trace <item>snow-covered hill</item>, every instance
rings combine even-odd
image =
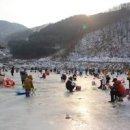
[[[52,55],[48,57],[41,59],[25,60],[11,59],[11,57],[10,53],[8,49],[4,49],[0,50],[0,59],[8,58],[9,63],[13,64],[15,63],[19,65],[28,66],[42,66],[46,67],[55,66],[63,67],[67,66],[72,67],[79,66],[77,67],[86,66],[86,63],[90,62],[95,64],[98,63],[108,63],[112,64],[113,63],[125,63],[129,64],[130,62],[130,49],[129,51],[130,46],[130,15],[128,15],[129,17],[125,17],[119,20],[117,21],[119,22],[112,23],[106,26],[91,32],[85,34],[79,41],[74,48],[70,49],[71,51],[69,55],[66,53],[64,49],[62,51],[62,49],[54,55]],[[66,57],[62,57],[65,55],[66,54]],[[64,55],[61,54],[65,53]],[[67,59],[64,58],[68,57],[67,58]]]
[[[86,34],[79,42],[75,47],[74,51],[69,54],[68,60],[73,60],[75,59],[81,61],[91,61],[91,59],[97,61],[119,61],[129,61],[130,63],[130,50],[129,52],[130,44],[130,16],[129,18],[120,20],[119,22],[115,23],[96,31]]]

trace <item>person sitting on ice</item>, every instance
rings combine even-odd
[[[44,73],[43,72],[42,77],[39,77],[45,79],[46,77],[46,73]]]
[[[118,101],[123,101],[122,97],[126,96],[127,94],[127,92],[125,88],[122,84],[121,81],[117,80],[117,78],[114,78],[113,81],[114,82],[113,86],[109,86],[111,90],[110,93],[111,97],[111,101],[108,102],[115,102],[113,101],[117,100],[118,97]]]
[[[66,74],[62,74],[61,77],[61,81],[65,82],[67,78]]]
[[[66,83],[66,89],[70,91],[71,92],[73,92],[73,90],[76,86],[76,84],[72,81],[72,77],[69,77]]]
[[[33,84],[33,80],[32,75],[28,75],[25,80],[24,83],[24,88],[26,93],[26,97],[30,97],[30,93],[34,88]]]

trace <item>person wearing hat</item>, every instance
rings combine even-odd
[[[70,77],[69,78],[66,83],[66,89],[70,91],[71,92],[73,92],[73,90],[76,86],[74,82],[71,80],[74,78]]]
[[[118,96],[119,101],[123,101],[122,97],[126,94],[126,90],[124,86],[122,85],[121,81],[117,80],[117,78],[114,78],[113,81],[114,83],[112,87],[110,87],[111,89],[110,93],[111,97],[111,101],[108,102],[114,102],[117,98]]]
[[[34,89],[33,83],[32,80],[33,80],[32,75],[28,75],[24,82],[24,88],[26,92],[26,97],[30,97],[30,93],[32,89]]]

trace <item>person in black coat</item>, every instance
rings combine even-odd
[[[28,75],[25,69],[24,71],[20,71],[21,81],[24,88],[24,82]]]
[[[65,82],[67,78],[66,74],[62,74],[61,79],[61,81]]]
[[[73,90],[76,86],[74,82],[72,81],[72,77],[69,77],[69,78],[66,83],[66,89],[70,91],[71,92],[73,92]]]
[[[14,65],[11,69],[11,75],[14,76]]]
[[[108,74],[106,77],[106,84],[109,85],[110,81],[110,76]]]

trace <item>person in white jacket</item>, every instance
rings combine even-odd
[[[102,90],[106,90],[106,78],[104,74],[102,77]]]
[[[106,78],[104,74],[102,74],[99,76],[101,83],[101,85],[97,88],[104,90],[106,90]]]

